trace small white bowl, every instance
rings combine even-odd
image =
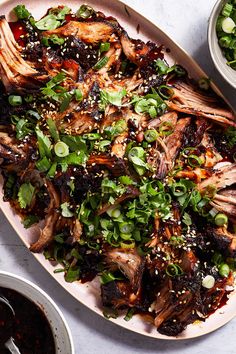
[[[75,354],[71,333],[63,315],[58,307],[52,299],[41,289],[36,285],[29,281],[21,277],[8,272],[0,271],[0,287],[3,287],[15,290],[29,299],[40,307],[44,313],[49,322],[51,326],[55,344],[56,354]]]
[[[236,88],[236,71],[226,64],[227,61],[223,54],[223,53],[218,43],[218,40],[216,32],[216,25],[217,19],[223,7],[227,1],[228,0],[218,0],[215,5],[213,9],[209,19],[208,32],[208,43],[211,56],[215,66],[220,73],[229,84],[235,88]]]

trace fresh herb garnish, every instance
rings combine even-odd
[[[66,6],[65,6],[61,9],[62,8],[52,9],[50,10],[48,15],[47,15],[40,20],[36,22],[35,23],[35,27],[40,30],[44,31],[49,30],[53,30],[61,26],[62,22],[65,18],[65,15],[70,13],[70,9]]]
[[[122,106],[122,100],[124,96],[125,98],[126,93],[127,93],[125,89],[123,89],[119,91],[111,91],[101,90],[100,94],[100,98],[101,102],[99,106],[100,106],[100,109],[105,109],[106,106],[110,104],[120,107]]]
[[[18,5],[13,9],[15,13],[19,20],[28,19],[31,15],[31,13],[26,9],[25,5]]]
[[[35,189],[35,187],[30,183],[23,183],[20,187],[18,193],[18,201],[21,208],[24,209],[31,204],[34,195]]]

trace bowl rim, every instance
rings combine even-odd
[[[225,74],[221,67],[221,65],[219,65],[215,57],[213,49],[212,40],[212,34],[215,29],[215,22],[218,10],[219,10],[219,8],[223,7],[224,3],[225,3],[229,0],[217,0],[211,12],[208,23],[208,31],[207,35],[208,41],[208,45],[211,57],[214,64],[214,65],[223,78],[235,89],[236,89],[236,83],[232,82],[228,76],[228,75]],[[224,65],[226,65],[225,62]],[[218,43],[217,44],[219,47]]]
[[[27,279],[22,276],[6,271],[0,270],[0,284],[1,282],[1,276],[3,276],[7,277],[11,279],[15,279],[19,281],[23,284],[29,286],[27,287],[33,288],[37,292],[41,294],[48,304],[49,303],[55,309],[62,321],[64,326],[64,328],[68,337],[68,343],[70,344],[70,348],[67,349],[69,349],[71,354],[75,354],[75,350],[71,331],[67,322],[62,312],[58,306],[50,296],[42,289],[37,285],[31,281]],[[14,285],[14,283],[12,283],[12,285],[11,289],[12,289],[20,293],[24,296],[26,296],[23,292],[19,291]],[[29,299],[34,302],[35,302],[33,296]],[[48,316],[45,317],[48,319]]]

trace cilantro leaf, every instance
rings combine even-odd
[[[65,15],[69,13],[70,11],[70,9],[66,6],[64,6],[61,10],[60,8],[52,9],[50,10],[49,14],[44,17],[40,20],[35,23],[35,27],[39,29],[44,31],[47,30],[53,30],[59,27],[60,27],[61,23],[65,18]]]
[[[190,226],[192,224],[192,220],[190,216],[187,212],[184,212],[182,220],[185,225]]]
[[[25,183],[21,185],[19,190],[18,193],[18,201],[20,205],[20,207],[24,209],[31,204],[33,196],[35,191],[35,187],[30,183]]]
[[[69,210],[70,204],[67,202],[63,202],[65,203],[61,204],[61,210],[62,216],[67,217],[65,218],[69,218],[75,215],[74,214],[70,209]]]
[[[105,107],[109,104],[111,104],[117,106],[122,106],[122,101],[123,97],[127,94],[127,90],[123,89],[122,90],[118,92],[116,91],[109,91],[101,90],[100,94],[100,98],[101,102],[100,105],[100,109],[105,109]]]

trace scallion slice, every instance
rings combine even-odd
[[[76,13],[76,16],[80,18],[80,17],[84,19],[86,19],[90,17],[91,17],[94,12],[94,9],[91,7],[85,4],[84,4],[82,5],[81,5],[79,9]]]
[[[222,226],[228,223],[228,219],[227,215],[226,215],[222,213],[218,213],[215,217],[215,219],[214,220],[216,225],[218,226]]]
[[[109,59],[107,56],[103,56],[94,66],[93,69],[95,70],[99,70],[107,64]]]
[[[192,154],[188,156],[188,164],[192,167],[194,168],[197,167],[201,166],[203,163],[202,159],[199,156]]]
[[[129,240],[125,241],[124,241],[120,243],[120,247],[124,249],[130,249],[135,247],[135,241]]]
[[[202,286],[207,289],[210,289],[214,287],[215,283],[215,279],[212,275],[208,275],[204,277],[202,281]]]
[[[171,277],[174,277],[179,276],[183,274],[183,271],[181,267],[177,264],[168,264],[168,265],[166,269],[166,274]]]
[[[128,234],[132,233],[132,232],[134,229],[134,223],[130,221],[128,222],[123,222],[119,224],[119,229],[122,234]]]
[[[22,104],[22,97],[18,95],[11,95],[8,97],[8,101],[11,106],[18,106]]]
[[[171,189],[174,196],[180,196],[184,195],[187,191],[187,187],[182,183],[181,182],[177,182],[175,183],[171,186]]]
[[[222,11],[222,15],[225,17],[229,17],[233,9],[233,5],[228,3],[226,3],[223,8]]]
[[[145,131],[144,136],[146,141],[149,142],[153,142],[157,140],[158,136],[158,132],[154,129],[150,129],[150,130]]]
[[[165,85],[161,85],[160,87],[159,85],[158,92],[159,94],[162,98],[167,100],[171,98],[172,97],[174,93],[173,89],[169,86]]]
[[[101,52],[99,53],[106,52],[110,49],[110,43],[108,42],[102,42],[100,45],[99,51]]]
[[[65,157],[69,155],[69,149],[68,145],[61,141],[59,141],[55,144],[54,148],[55,154],[59,157]]]
[[[229,273],[230,273],[230,269],[228,265],[229,264],[223,263],[222,264],[221,263],[219,267],[218,271],[219,269],[219,274],[223,277],[228,277]]]
[[[233,31],[235,27],[235,23],[231,17],[229,17],[225,18],[222,22],[222,30],[226,33],[231,34]]]
[[[207,78],[203,78],[205,77],[201,78],[200,78],[198,82],[198,84],[200,88],[200,89],[204,90],[208,90],[210,86],[210,80]]]
[[[163,121],[165,122],[162,122],[159,128],[160,134],[163,135],[167,136],[173,133],[173,125],[172,123],[168,121]]]

